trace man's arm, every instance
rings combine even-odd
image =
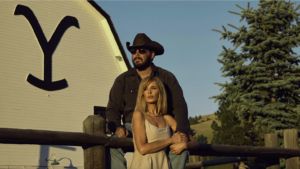
[[[124,109],[123,102],[123,93],[122,95],[124,88],[124,81],[120,75],[119,77],[117,77],[110,91],[108,103],[106,112],[106,116],[108,123],[109,129],[113,131],[114,133],[117,128],[121,127],[121,115],[123,112],[123,107]]]
[[[177,131],[182,132],[188,135],[189,135],[190,131],[190,125],[188,119],[188,110],[187,106],[183,93],[181,86],[180,87],[179,83],[176,78],[171,72],[168,78],[168,87],[170,91],[169,92],[171,96],[170,101],[171,105],[168,105],[171,109],[175,119],[177,123]]]

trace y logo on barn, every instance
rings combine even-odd
[[[59,90],[67,87],[68,85],[67,81],[65,79],[54,82],[52,82],[52,58],[54,51],[59,43],[60,40],[67,29],[72,26],[79,28],[79,24],[77,19],[74,17],[68,16],[64,17],[62,21],[59,24],[51,38],[48,42],[42,29],[42,28],[32,10],[26,6],[21,5],[17,5],[15,12],[15,15],[24,15],[31,25],[34,32],[43,51],[44,57],[44,80],[41,80],[33,75],[29,74],[27,78],[27,81],[33,85],[42,89],[50,91],[57,90]]]

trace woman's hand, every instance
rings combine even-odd
[[[172,144],[170,147],[170,151],[175,154],[177,155],[181,153],[183,150],[187,148],[187,143],[185,142],[179,142],[181,143]]]

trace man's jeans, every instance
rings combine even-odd
[[[121,148],[115,149],[111,148],[110,150],[111,160],[111,169],[126,169],[127,167],[127,163],[125,158],[124,157],[125,154]],[[168,155],[171,163],[172,169],[184,169],[188,156],[188,151],[184,150],[180,155],[176,155],[174,154],[170,151]],[[132,132],[131,123],[125,123],[125,128],[131,132]]]

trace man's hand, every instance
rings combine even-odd
[[[173,134],[172,138],[172,142],[173,144],[177,143],[186,142],[184,143],[188,142],[188,138],[187,137],[184,133],[179,132],[175,132],[177,133]]]
[[[115,135],[120,138],[124,138],[128,136],[129,132],[123,127],[118,127],[115,132]]]
[[[181,153],[184,149],[187,149],[187,143],[186,142],[182,142],[180,143],[172,144],[170,147],[170,151],[175,154],[177,155]]]
[[[183,142],[187,143],[189,141],[189,137],[184,133],[178,131],[175,133],[177,133],[181,135],[181,142]]]

